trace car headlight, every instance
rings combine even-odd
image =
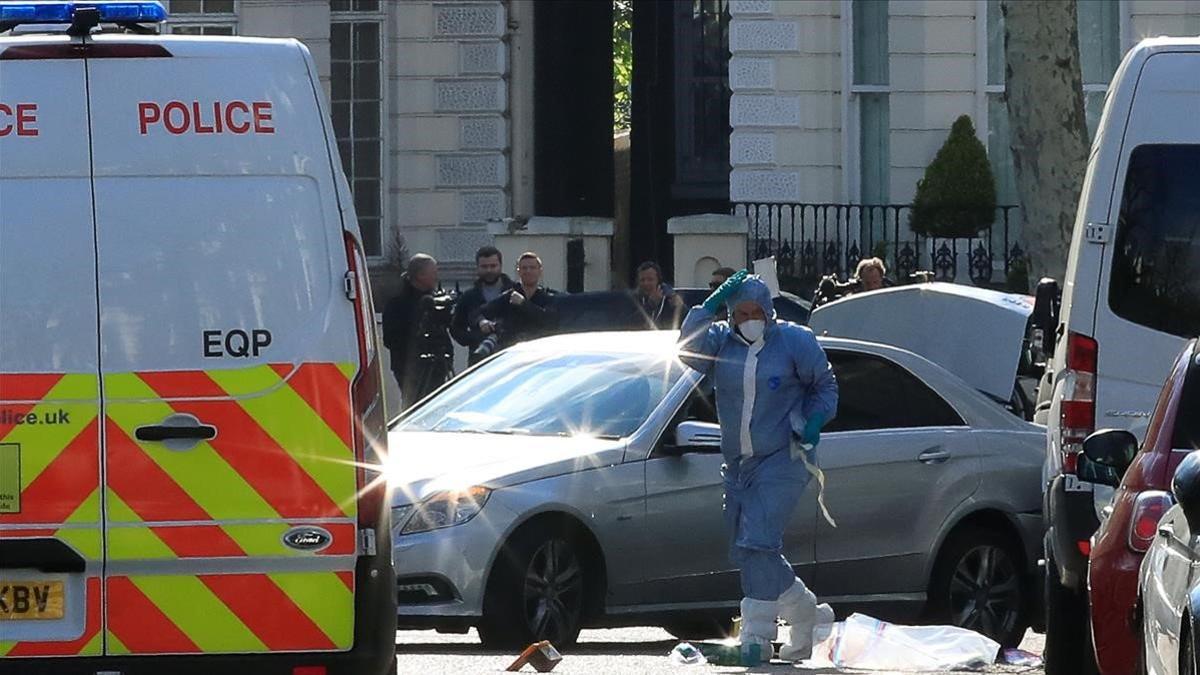
[[[479,485],[463,489],[437,493],[418,505],[400,531],[402,535],[418,533],[462,524],[467,522],[480,512],[491,493],[491,489]]]

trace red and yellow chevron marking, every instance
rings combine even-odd
[[[205,569],[220,570],[220,559],[245,558],[261,560],[261,569],[237,574],[182,573],[120,575],[107,579],[108,652],[117,654],[255,653],[283,650],[347,650],[353,643],[353,566],[356,552],[357,478],[351,435],[350,368],[333,364],[267,365],[237,370],[134,373],[105,376],[106,413],[108,560],[112,563],[204,559]],[[217,428],[217,437],[182,452],[135,440],[136,429],[183,412]],[[330,546],[320,552],[297,551],[283,544],[283,535],[295,524],[318,525],[333,535]],[[329,571],[272,573],[272,559],[343,556]]]
[[[105,374],[105,420],[97,420],[97,378],[93,375],[0,375],[0,407],[26,415],[67,409],[71,425],[0,425],[0,442],[21,443],[21,513],[0,515],[0,537],[53,537],[70,543],[90,561],[102,561],[99,434],[105,436],[107,559],[110,563],[173,561],[180,573],[139,573],[87,579],[87,630],[79,640],[67,642],[0,642],[0,657],[100,654],[106,641],[109,654],[244,653],[348,649],[353,642],[357,472],[354,462],[350,381],[357,367],[350,364],[275,365],[229,370]],[[218,428],[218,436],[183,452],[135,440],[135,430],[180,412]],[[320,552],[296,551],[283,544],[283,534],[296,525],[317,525],[332,534],[331,544]],[[275,572],[271,561],[303,556],[330,557],[330,571]],[[261,559],[261,569],[251,573],[219,574],[224,559]],[[195,574],[186,574],[188,559],[205,559]]]
[[[0,444],[18,445],[20,480],[20,512],[0,514],[0,539],[60,539],[76,550],[86,561],[90,570],[100,571],[103,559],[101,532],[99,423],[97,419],[99,394],[96,374],[5,374],[0,375]],[[78,638],[64,641],[0,641],[0,658],[100,655],[103,650],[101,630],[102,608],[102,586],[100,576],[89,576],[84,585],[85,597],[66,597],[67,604],[86,603],[84,632]]]

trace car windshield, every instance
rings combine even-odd
[[[552,355],[506,351],[454,383],[397,424],[397,431],[466,432],[618,438],[628,436],[638,429],[685,370],[673,355],[584,353]]]

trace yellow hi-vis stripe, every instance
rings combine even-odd
[[[345,445],[335,432],[330,429],[323,419],[268,366],[246,369],[208,371],[208,375],[231,396],[270,390],[268,395],[238,398],[237,402],[301,467],[343,511],[354,504],[357,490],[353,450]]]
[[[174,559],[178,557],[173,550],[169,547],[147,527],[127,527],[113,526],[108,529],[108,560],[131,560]],[[108,489],[108,510],[110,522],[139,522],[140,518],[113,490]]]
[[[263,652],[268,650],[265,644],[214,594],[195,576],[137,576],[129,578],[168,618],[204,652]]]
[[[55,532],[55,537],[63,541],[73,548],[88,560],[100,561],[103,557],[99,520],[100,508],[99,489],[93,491],[81,505],[67,519],[63,525],[70,525],[93,524],[95,527],[62,527]]]
[[[354,594],[334,573],[276,573],[268,575],[280,588],[330,639],[339,650],[353,646],[354,618]]]
[[[22,448],[21,459],[21,490],[27,488],[79,434],[98,414],[96,387],[96,375],[67,374],[61,379],[31,411],[38,423],[16,425],[7,434],[0,438],[0,442],[21,444]],[[42,422],[52,416],[56,416],[60,409],[70,416],[70,424],[46,424]],[[77,401],[81,399],[93,399],[85,402],[57,403],[53,401]]]
[[[280,515],[208,444],[202,442],[186,452],[176,452],[158,444],[139,444],[140,448],[165,472],[172,477],[189,496],[215,520],[228,520],[254,518],[276,518]],[[141,403],[112,403],[106,410],[108,416],[132,438],[137,427],[156,424],[175,412],[169,405],[157,400],[157,394],[133,373],[105,376],[106,394],[123,399],[144,399]],[[120,471],[120,467],[110,467],[108,471]]]

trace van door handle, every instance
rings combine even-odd
[[[151,442],[160,442],[168,440],[184,440],[207,441],[216,437],[216,428],[210,425],[186,426],[152,425],[139,427],[135,431],[136,440]]]
[[[918,455],[917,460],[926,464],[940,464],[950,459],[951,454],[941,446],[937,446],[924,450]]]
[[[193,415],[184,413],[178,413],[167,416],[160,424],[142,426],[135,429],[135,437],[138,441],[147,442],[161,442],[168,450],[190,450],[200,443],[214,439],[217,434],[217,428],[211,425],[204,424]]]

